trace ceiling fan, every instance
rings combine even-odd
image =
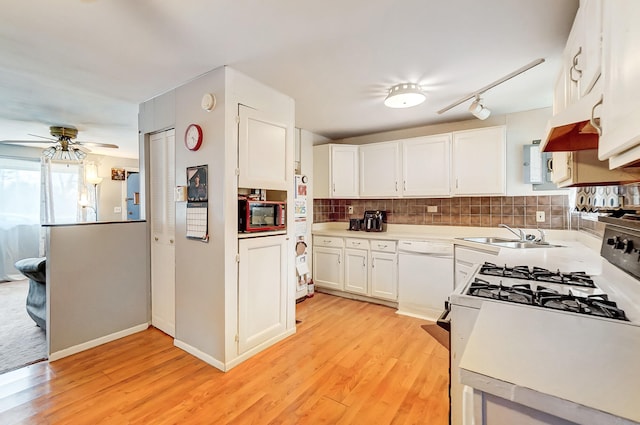
[[[91,150],[87,146],[106,148],[119,148],[119,145],[105,143],[76,141],[78,131],[75,127],[69,126],[50,126],[50,133],[54,138],[31,134],[30,136],[46,139],[48,141],[28,140],[6,140],[0,141],[0,143],[15,144],[33,144],[54,143],[54,145],[45,149],[42,154],[43,156],[53,160],[70,161],[82,161]]]

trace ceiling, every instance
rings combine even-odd
[[[553,85],[560,68],[560,57],[578,6],[578,0],[332,0],[316,1],[284,0],[257,1],[239,0],[191,0],[183,3],[160,0],[76,0],[42,1],[6,0],[0,20],[0,140],[32,140],[28,133],[48,136],[49,125],[74,125],[79,131],[78,140],[119,144],[121,149],[102,152],[125,157],[137,157],[137,111],[140,103],[225,64],[292,97],[296,103],[296,126],[333,139],[397,129],[473,118],[467,111],[470,100],[439,116],[438,110],[540,57],[546,62],[483,94],[484,103],[495,115],[551,106]],[[420,83],[428,97],[424,104],[408,109],[389,109],[382,104],[390,86],[404,82]]]

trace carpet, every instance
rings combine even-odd
[[[28,288],[28,279],[18,281],[0,282],[0,374],[28,365],[47,358],[46,337],[45,331],[38,327],[28,314],[25,305]]]

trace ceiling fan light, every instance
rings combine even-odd
[[[416,84],[410,83],[401,83],[390,88],[388,95],[384,101],[384,103],[387,107],[394,108],[406,108],[416,106],[424,102],[426,98],[420,87]]]
[[[42,156],[52,161],[75,162],[82,162],[86,158],[87,154],[79,149],[71,147],[66,150],[62,149],[62,147],[58,145],[59,146],[54,146],[44,149],[42,153]]]

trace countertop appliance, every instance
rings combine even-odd
[[[246,233],[281,230],[286,230],[286,216],[285,212],[286,206],[286,202],[272,201],[256,201],[245,199],[238,199],[238,232],[248,232]]]
[[[364,230],[368,232],[381,232],[386,230],[386,212],[378,210],[368,210],[364,212]]]
[[[546,309],[586,317],[590,320],[606,320],[623,326],[632,325],[640,326],[640,310],[636,305],[640,288],[640,260],[640,221],[600,217],[607,223],[601,246],[601,257],[609,262],[603,262],[602,275],[589,275],[580,271],[547,270],[534,264],[516,265],[498,265],[487,262],[475,266],[462,284],[458,286],[450,296],[449,311],[444,313],[450,317],[451,333],[450,374],[451,423],[457,425],[473,423],[473,391],[461,384],[459,363],[482,305],[487,302],[511,303],[520,308]]]
[[[453,247],[451,241],[433,241],[399,240],[398,245],[398,276],[399,282],[398,305],[397,313],[434,321],[441,315],[443,304],[453,290]]]

